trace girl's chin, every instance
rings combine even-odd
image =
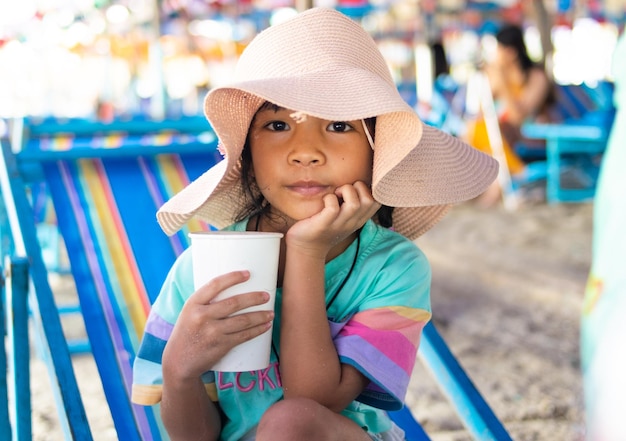
[[[291,208],[281,212],[282,217],[286,219],[290,223],[294,223],[311,217],[321,212],[323,208],[323,204],[319,204],[319,206],[311,206],[303,207],[296,209]]]

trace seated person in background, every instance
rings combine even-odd
[[[514,145],[522,139],[520,130],[523,123],[528,120],[548,122],[548,110],[554,99],[554,92],[551,81],[542,66],[532,61],[527,52],[522,29],[515,25],[504,25],[496,35],[497,47],[494,59],[485,66],[485,72],[489,80],[497,112],[503,147],[509,172],[513,177],[524,171],[525,163],[514,151]],[[467,141],[482,152],[492,153],[484,119],[480,119],[471,123],[467,133]]]

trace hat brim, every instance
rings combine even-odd
[[[382,204],[399,208],[394,213],[394,229],[413,240],[429,229],[444,216],[450,205],[473,198],[481,194],[496,177],[498,170],[496,161],[456,138],[423,123],[406,103],[397,101],[388,103],[386,109],[392,112],[377,115],[374,155],[372,192],[375,199]],[[292,89],[305,90],[314,83],[294,78],[286,88],[283,80],[248,82],[234,87],[218,88],[208,94],[205,101],[206,114],[226,152],[225,159],[205,173],[162,206],[156,217],[166,234],[173,234],[195,215],[219,229],[230,225],[245,205],[245,196],[241,186],[239,159],[252,118],[262,103],[268,101],[290,109],[305,108],[304,113],[330,120],[351,120],[376,115],[376,104],[364,99],[359,104],[360,112],[356,113],[348,105],[345,110],[339,109],[330,114],[323,109],[336,105],[336,98],[332,103],[322,100],[308,102],[311,93],[289,93]],[[352,98],[357,99],[364,94],[355,94]],[[324,91],[320,96],[329,96]],[[286,91],[278,94],[277,89]]]

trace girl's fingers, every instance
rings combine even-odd
[[[216,297],[225,290],[248,280],[250,276],[248,271],[236,271],[221,275],[216,277],[193,293],[188,300],[187,304],[205,309],[201,314],[206,314],[207,319],[222,319],[230,316],[248,308],[265,304],[270,300],[269,293],[261,291],[245,293],[234,295],[224,299],[216,300]]]
[[[358,181],[353,184],[348,184],[337,188],[335,192],[337,196],[342,198],[345,204],[346,202],[357,208],[365,207],[365,208],[377,203],[373,197],[370,189],[365,183]]]
[[[271,321],[269,322],[265,322],[259,325],[249,328],[243,330],[231,335],[233,338],[236,345],[243,343],[261,335],[267,331],[271,328]]]
[[[368,219],[377,211],[380,206],[374,199],[369,188],[365,183],[359,181],[352,185],[345,185],[340,187],[336,190],[336,194],[344,200],[338,218],[349,219],[354,219],[359,226],[363,224]]]
[[[368,185],[361,181],[357,181],[353,186],[358,196],[360,203],[368,213],[374,210],[374,212],[380,208],[381,204],[376,201],[373,196],[371,189]]]
[[[318,213],[306,220],[307,229],[297,233],[304,238],[321,237],[332,238],[335,242],[337,237],[343,234],[349,234],[361,227],[368,219],[372,217],[381,205],[373,199],[368,185],[360,181],[353,184],[348,184],[338,187],[333,194],[328,194],[323,197],[324,208]],[[295,230],[291,230],[291,238],[296,235]]]
[[[368,185],[362,182],[343,185],[337,188],[334,193],[325,195],[323,199],[324,209],[307,219],[298,222],[288,231],[287,240],[291,245],[300,246],[307,249],[316,249],[320,250],[331,247],[364,225],[376,212],[381,205],[374,200]]]
[[[359,205],[359,197],[357,192],[353,185],[348,184],[338,187],[335,191],[335,195],[343,200],[341,206],[343,210],[347,209],[349,206],[352,210]]]
[[[238,295],[206,305],[186,302],[168,343],[171,352],[175,353],[182,358],[196,360],[188,367],[192,372],[203,371],[218,360],[234,346],[262,334],[270,328],[274,317],[274,310],[248,312],[232,315],[248,307],[268,302],[269,296],[266,292],[255,292]]]
[[[357,193],[362,203],[374,204],[378,204],[373,197],[371,189],[368,185],[361,181],[356,181],[353,186]]]
[[[254,334],[259,335],[269,328],[274,318],[274,311],[256,311],[258,312],[246,313],[225,318],[220,321],[220,330],[223,334],[237,338],[241,338],[245,341],[252,337],[249,337]]]
[[[211,317],[218,319],[222,319],[238,313],[248,308],[265,304],[271,299],[267,292],[260,291],[256,292],[252,292],[234,295],[227,298],[214,301],[206,308],[211,310]]]
[[[251,274],[246,269],[241,271],[234,271],[215,277],[195,291],[189,299],[191,301],[197,304],[208,304],[221,292],[231,287],[249,280]]]

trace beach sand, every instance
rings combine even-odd
[[[433,272],[432,295],[433,321],[453,352],[514,439],[520,441],[540,440],[571,441],[582,440],[584,433],[582,387],[579,359],[579,325],[580,311],[591,255],[592,204],[547,205],[543,203],[521,207],[511,212],[501,207],[482,209],[470,204],[458,205],[436,226],[416,241],[430,259]],[[472,439],[424,366],[418,361],[407,397],[407,403],[434,441],[459,441]],[[92,357],[85,353],[73,357],[75,371],[95,440],[117,440]],[[33,411],[33,439],[39,441],[64,439],[45,367],[34,350],[31,364]],[[71,301],[74,291],[72,281],[66,277],[55,277],[53,282],[59,302]],[[65,332],[74,337],[85,333],[78,316],[70,320],[64,319]]]

